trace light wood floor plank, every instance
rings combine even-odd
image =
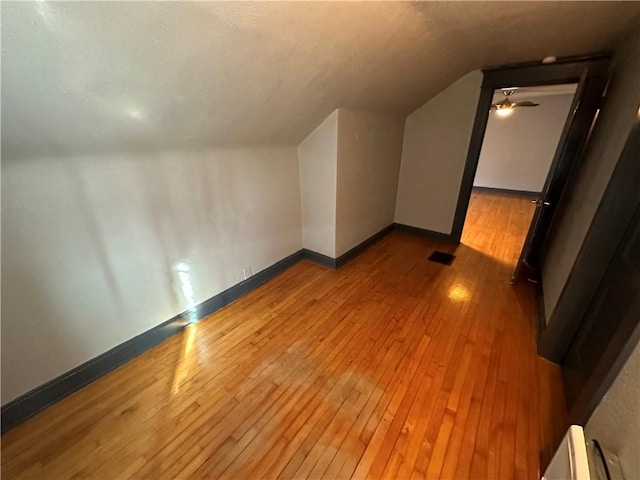
[[[530,284],[508,284],[534,209],[527,199],[492,193],[473,193],[461,245],[453,247],[395,231],[336,272],[303,261],[246,296],[51,407],[2,436],[2,478],[72,479],[141,478],[227,478],[232,479],[341,478],[539,478],[539,460],[550,456],[552,444],[562,433],[566,416],[559,368],[535,356],[534,296]],[[451,267],[426,260],[435,248],[457,255]]]

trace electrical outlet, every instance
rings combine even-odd
[[[245,280],[252,276],[252,271],[250,266],[248,266],[242,268],[242,271],[244,279]]]

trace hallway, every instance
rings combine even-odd
[[[499,194],[473,193],[461,245],[457,249],[395,230],[337,272],[303,261],[260,288],[25,422],[2,437],[2,473],[4,478],[351,478],[539,478],[539,456],[564,426],[564,401],[559,368],[537,357],[535,348],[534,297],[530,284],[508,284],[534,209],[526,199]],[[452,252],[457,256],[451,267],[427,260],[434,248]]]

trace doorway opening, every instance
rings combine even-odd
[[[473,223],[481,222],[491,227],[493,235],[508,239],[497,260],[514,271],[533,219],[536,208],[551,170],[552,163],[559,144],[564,127],[571,111],[578,83],[525,87],[508,87],[493,90],[492,103],[475,174],[467,218],[461,239],[463,243],[472,241],[481,251],[485,243],[489,251],[494,238],[470,239]]]
[[[527,266],[527,278],[535,282],[540,282],[540,268],[544,255],[545,242],[556,213],[563,200],[563,196],[572,179],[572,174],[579,166],[582,151],[586,144],[596,121],[604,92],[608,82],[610,57],[606,55],[562,59],[550,64],[536,62],[492,68],[483,70],[483,79],[462,179],[451,235],[452,242],[460,242],[469,206],[491,109],[500,110],[506,105],[504,101],[499,105],[494,100],[495,90],[511,90],[545,86],[556,86],[566,84],[577,84],[569,114],[565,122],[543,187],[534,205],[535,210],[511,279],[514,284],[523,266]],[[510,109],[514,93],[502,94],[507,100],[506,104]],[[543,317],[538,314],[538,324],[544,328]],[[538,107],[523,106],[522,109]],[[536,103],[531,100],[525,102]]]

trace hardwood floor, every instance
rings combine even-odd
[[[559,368],[535,356],[533,292],[528,284],[512,286],[508,282],[533,211],[527,199],[474,192],[461,245],[456,249],[400,232],[393,232],[336,273],[305,261],[299,263],[269,283],[13,429],[2,437],[2,474],[4,478],[74,479],[169,478],[456,478],[539,478],[539,455],[564,428],[565,414]],[[458,255],[451,267],[430,262],[426,259],[435,247]]]

